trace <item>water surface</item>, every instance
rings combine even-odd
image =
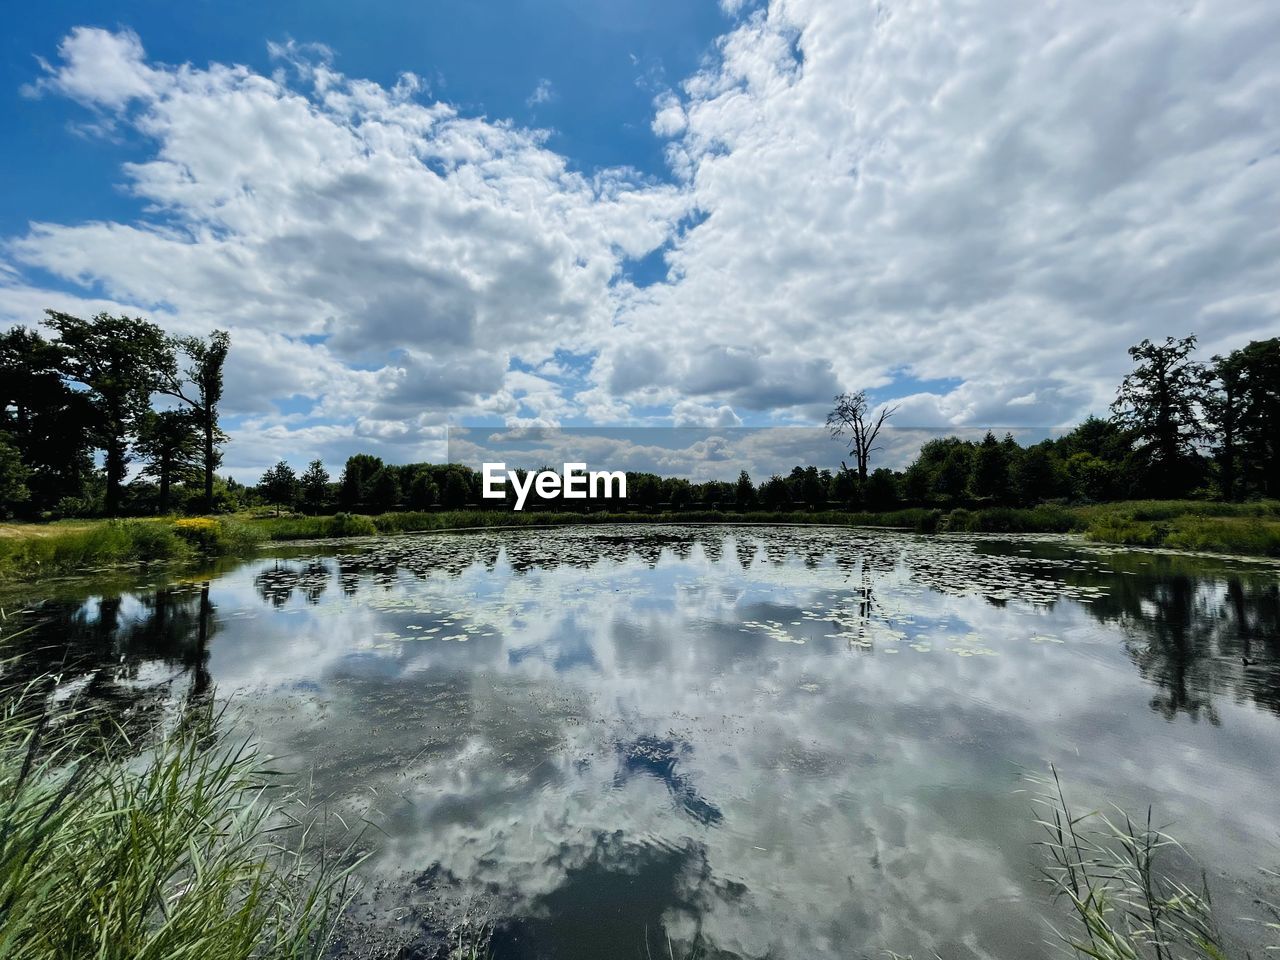
[[[896,952],[1025,960],[1053,955],[1024,776],[1057,765],[1081,811],[1112,801],[1142,812],[1148,804],[1207,868],[1222,917],[1256,913],[1255,897],[1278,898],[1259,868],[1280,868],[1277,750],[1280,745],[1280,578],[1273,564],[1099,548],[1056,537],[983,538],[810,528],[628,527],[428,535],[291,551],[191,580],[142,585],[77,584],[31,607],[28,669],[64,664],[70,688],[110,702],[127,723],[143,727],[209,695],[231,699],[273,756],[313,775],[315,792],[346,818],[375,823],[366,887],[348,943],[405,942],[427,957],[434,935],[464,912],[496,918],[498,958],[628,958],[696,942],[707,957],[861,957]],[[1231,919],[1231,930],[1248,941],[1258,929]]]

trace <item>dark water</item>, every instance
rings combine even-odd
[[[316,793],[347,819],[377,824],[351,942],[416,942],[427,957],[433,934],[465,914],[495,917],[498,958],[662,957],[697,943],[706,957],[862,957],[893,950],[918,956],[1028,958],[1053,955],[1025,776],[1056,764],[1081,811],[1112,802],[1156,815],[1207,868],[1221,917],[1246,942],[1260,931],[1233,918],[1258,913],[1255,898],[1279,899],[1262,869],[1280,869],[1280,569],[1276,565],[1098,548],[1056,538],[947,538],[807,528],[625,528],[424,536],[251,562],[199,580],[144,587],[86,583],[32,606],[25,670],[64,664],[70,689],[109,701],[129,725],[145,727],[210,694],[230,698],[279,762],[313,772]]]

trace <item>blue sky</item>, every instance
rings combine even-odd
[[[128,135],[115,142],[68,137],[68,125],[84,121],[83,108],[72,102],[28,99],[20,91],[37,73],[35,57],[51,57],[63,37],[75,26],[133,29],[144,41],[149,56],[168,63],[235,62],[268,74],[275,65],[268,53],[267,40],[325,44],[333,50],[337,69],[390,87],[404,70],[421,75],[433,93],[472,113],[550,129],[549,145],[583,171],[626,164],[654,177],[668,177],[661,140],[650,131],[654,93],[694,71],[731,20],[716,3],[685,0],[627,0],[447,3],[374,2],[363,4],[293,1],[275,3],[75,2],[31,5],[6,23],[0,124],[18,134],[18,147],[0,155],[0,169],[9,187],[0,197],[0,227],[7,235],[21,230],[28,220],[120,219],[138,215],[143,205],[118,191],[120,163],[145,156],[148,145]],[[540,84],[549,84],[545,100],[534,98]]]
[[[1206,356],[1275,332],[1280,284],[1280,12],[1269,2],[1094,2],[1055,7],[993,0],[947,9],[909,0],[887,7],[836,0],[555,2],[44,4],[11,14],[1,37],[0,112],[7,148],[0,156],[0,324],[38,323],[43,306],[87,314],[103,309],[147,315],[176,333],[231,330],[228,469],[249,478],[282,454],[297,463],[370,450],[395,461],[439,457],[448,424],[730,427],[820,424],[834,392],[865,387],[878,402],[898,402],[902,427],[1051,429],[1104,409],[1138,339],[1198,332]]]

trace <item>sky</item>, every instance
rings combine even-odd
[[[48,307],[85,316],[103,310],[147,316],[175,334],[229,329],[226,471],[251,480],[282,455],[299,467],[316,456],[335,468],[357,450],[398,462],[444,458],[447,426],[780,427],[820,425],[836,392],[866,388],[877,402],[895,402],[903,429],[1053,429],[1106,410],[1136,341],[1197,333],[1204,358],[1280,330],[1280,4],[1250,0],[1193,3],[1075,0],[1069,3],[806,0],[479,0],[473,3],[131,3],[36,4],[7,17],[0,74],[0,326],[37,324]]]

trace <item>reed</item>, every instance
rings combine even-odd
[[[263,767],[254,748],[228,743],[208,708],[200,708],[144,750],[120,736],[101,744],[71,731],[84,728],[44,712],[42,700],[29,689],[9,698],[0,721],[0,956],[17,960],[94,957],[104,960],[238,960],[299,960],[323,957],[348,894],[353,858],[350,849],[334,854],[317,839],[319,821]]]

